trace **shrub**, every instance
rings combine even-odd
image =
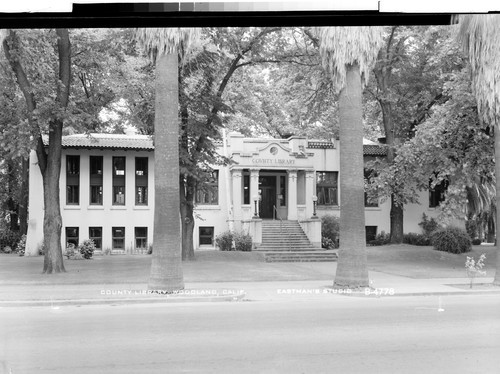
[[[83,257],[83,258],[87,259],[91,258],[96,248],[95,247],[94,241],[92,239],[88,239],[83,241],[81,245],[79,247],[79,251]]]
[[[335,243],[329,238],[323,236],[322,239],[322,248],[329,249],[334,249],[335,247]]]
[[[22,235],[17,245],[17,247],[16,249],[19,256],[23,256],[25,255],[26,245],[26,235]]]
[[[322,237],[326,238],[330,240],[328,244],[332,243],[334,244],[333,248],[336,248],[338,246],[339,236],[339,217],[331,215],[326,215],[321,217],[322,222],[321,227],[322,233]]]
[[[82,254],[80,252],[76,251],[75,252],[75,253],[73,257],[71,258],[74,260],[83,260],[84,258]]]
[[[469,219],[465,221],[465,227],[467,232],[471,238],[473,238],[477,239],[479,235],[479,226],[477,218],[471,219],[473,218],[469,218]]]
[[[445,228],[439,229],[433,232],[431,236],[431,243],[434,247],[434,249],[441,251],[458,254],[467,252],[471,251],[471,240],[469,236],[466,231],[462,229],[457,227],[450,226]]]
[[[110,255],[111,253],[111,248],[107,247],[108,248],[103,248],[102,253],[104,255]]]
[[[39,244],[37,248],[38,252],[39,255],[43,255],[45,254],[44,245],[42,242],[41,244]]]
[[[215,240],[216,244],[222,252],[223,251],[232,251],[233,234],[230,230],[223,232],[217,236]]]
[[[380,233],[376,235],[376,238],[368,243],[370,245],[376,246],[385,245],[390,243],[390,234],[387,233],[387,234],[383,231],[380,232]]]
[[[423,213],[422,221],[418,225],[422,227],[423,233],[424,235],[429,237],[435,230],[439,228],[439,226],[437,222],[436,222],[434,218],[428,219],[427,214]]]
[[[21,234],[18,232],[13,231],[9,230],[4,230],[0,231],[0,249],[4,249],[4,253],[6,247],[10,247],[10,248],[12,252],[12,248],[16,248],[17,243],[18,243],[21,238]]]
[[[484,253],[480,255],[479,259],[476,262],[473,257],[471,257],[467,256],[466,262],[465,265],[466,269],[466,273],[470,280],[470,288],[472,288],[474,278],[479,275],[484,275],[487,273],[481,269],[484,267],[484,261],[486,257]]]
[[[251,251],[252,249],[252,237],[248,234],[241,232],[242,233],[237,233],[233,234],[233,236],[235,244],[235,250],[238,251]]]
[[[480,245],[482,243],[481,239],[477,238],[476,238],[472,240],[472,245]]]
[[[66,248],[65,252],[64,250],[64,254],[68,259],[72,259],[75,257],[76,251],[75,245],[72,243],[67,243]]]
[[[148,255],[151,255],[153,251],[153,244],[149,244],[147,252]]]
[[[10,254],[12,252],[12,248],[10,246],[6,246],[3,248],[3,252],[7,254]]]
[[[427,246],[431,245],[429,237],[425,235],[416,233],[408,233],[403,235],[403,243],[411,245],[422,246]]]

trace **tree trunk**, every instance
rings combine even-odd
[[[49,148],[46,167],[42,174],[43,178],[44,196],[44,224],[43,228],[44,238],[43,246],[44,254],[44,262],[43,273],[49,274],[54,273],[65,272],[62,253],[61,242],[62,219],[60,211],[60,194],[59,183],[61,163],[62,137],[62,128],[63,126],[61,121],[55,121],[50,124],[49,137]]]
[[[391,244],[398,244],[403,242],[403,235],[404,229],[403,225],[404,223],[403,218],[404,213],[403,206],[395,203],[394,193],[391,197],[390,225],[391,226],[390,241]]]
[[[14,199],[14,195],[15,195],[18,188],[18,183],[16,174],[18,169],[15,164],[16,160],[11,159],[6,162],[7,166],[8,180],[7,184],[8,198],[6,205],[10,218],[10,222],[9,227],[11,231],[19,231],[18,215],[19,209],[18,199]]]
[[[365,236],[364,178],[363,141],[363,134],[361,88],[361,81],[359,65],[346,65],[346,86],[340,91],[339,100],[340,140],[340,205],[341,209],[340,220],[340,247],[334,286],[341,288],[357,288],[369,286]]]
[[[499,184],[500,176],[500,131],[497,125],[494,130],[494,137],[495,159],[495,165],[496,187],[496,220],[497,228],[496,232],[498,232],[498,225],[500,221],[500,182]],[[500,285],[500,241],[495,239],[496,253],[496,270],[493,284]]]
[[[49,274],[53,273],[65,272],[62,253],[61,242],[62,219],[60,211],[60,197],[59,184],[61,163],[63,119],[55,118],[49,124],[49,141],[48,152],[46,156],[45,165],[39,161],[39,165],[42,172],[44,188],[44,254],[45,252],[43,273]],[[65,109],[69,101],[69,94],[71,79],[71,47],[69,37],[68,29],[56,29],[59,64],[59,79],[56,90],[56,101],[60,109]],[[40,141],[38,148],[38,155],[46,152],[40,149]]]
[[[388,147],[387,162],[390,166],[394,163],[395,155],[394,145],[398,143],[399,139],[395,135],[395,131],[392,112],[392,104],[384,99],[379,101],[382,111],[382,116],[386,138],[386,143]],[[393,244],[397,244],[402,243],[404,230],[403,226],[404,212],[404,206],[396,204],[395,195],[392,193],[391,198],[390,225],[390,242]],[[384,91],[388,91],[386,87]]]
[[[180,206],[182,229],[182,260],[193,260],[195,256],[194,251],[193,235],[194,231],[194,213],[193,194],[188,191],[191,189],[190,182],[194,178],[187,178],[186,183],[182,176],[180,182],[181,208]]]
[[[184,288],[182,268],[181,243],[181,229],[179,209],[180,204],[179,169],[179,143],[178,92],[178,68],[177,53],[158,55],[156,63],[155,121],[155,131],[154,136],[155,148],[154,152],[155,174],[155,201],[153,243],[154,247],[148,289],[170,293]]]
[[[20,233],[26,235],[27,233],[28,216],[29,190],[29,158],[23,158],[21,162],[22,162],[21,178],[21,187],[19,197],[19,213],[20,229]]]
[[[495,219],[493,215],[491,213],[488,217],[487,226],[487,238],[486,242],[489,243],[493,243],[495,242],[496,234]]]

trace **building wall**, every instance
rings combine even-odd
[[[134,227],[147,227],[148,242],[152,243],[154,210],[154,166],[153,153],[145,151],[117,151],[68,149],[63,151],[62,156],[60,185],[61,211],[63,225],[61,243],[65,248],[66,238],[66,227],[79,227],[79,242],[89,238],[89,227],[102,227],[102,248],[112,249],[112,227],[125,227],[125,251],[130,251],[134,248],[135,236]],[[30,158],[30,188],[29,199],[30,203],[27,248],[27,253],[34,254],[43,241],[43,183],[41,174],[37,164],[36,154],[32,152]],[[80,155],[80,196],[78,205],[66,205],[66,155]],[[90,205],[89,155],[96,156],[103,156],[103,205]],[[112,205],[112,158],[126,156],[125,187],[125,205]],[[148,205],[135,205],[135,157],[148,157]]]
[[[154,153],[149,151],[82,149],[70,148],[63,151],[60,187],[61,195],[61,212],[63,221],[62,246],[66,244],[65,227],[79,227],[79,242],[89,238],[89,227],[102,227],[102,249],[112,249],[112,227],[125,227],[125,252],[131,252],[135,245],[134,227],[147,227],[148,242],[152,245],[154,212]],[[307,139],[299,137],[288,139],[256,139],[244,138],[240,133],[229,134],[227,153],[235,161],[230,166],[219,167],[218,202],[212,205],[196,205],[195,212],[194,248],[213,247],[216,243],[200,243],[200,228],[213,228],[213,238],[229,229],[242,229],[250,227],[246,223],[255,215],[255,204],[253,198],[258,192],[257,174],[280,175],[285,177],[287,189],[287,206],[278,208],[281,215],[290,219],[309,220],[313,212],[313,199],[316,194],[316,171],[339,171],[338,180],[343,177],[339,168],[339,150],[337,146],[307,148]],[[36,154],[32,152],[30,160],[30,201],[27,252],[34,255],[43,241],[43,182],[37,163]],[[420,193],[421,204],[405,205],[404,220],[404,232],[421,232],[420,224],[423,212],[430,217],[438,217],[438,209],[428,207],[428,192],[424,191]],[[78,205],[66,205],[66,155],[80,155],[80,200]],[[114,156],[126,156],[126,205],[118,206],[112,204],[112,160]],[[90,205],[89,156],[103,156],[103,206]],[[390,232],[390,201],[388,200],[375,207],[365,207],[365,226],[376,226],[376,233]],[[148,157],[148,204],[143,206],[135,204],[135,157]],[[243,173],[250,173],[250,204],[243,204]],[[321,217],[327,214],[340,215],[340,206],[318,206],[317,215]],[[463,222],[457,221],[453,223],[463,226]],[[221,145],[220,154],[224,152]]]

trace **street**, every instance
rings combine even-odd
[[[496,295],[487,295],[367,298],[333,295],[323,300],[309,299],[287,301],[206,303],[105,306],[72,306],[56,308],[33,307],[0,309],[0,368],[6,373],[277,373],[498,373],[500,368],[500,298]]]

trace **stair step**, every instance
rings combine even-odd
[[[318,251],[320,250],[313,247],[297,247],[293,248],[283,247],[258,247],[253,251],[264,252],[304,252],[318,250]]]
[[[322,252],[300,252],[296,253],[284,252],[269,253],[265,253],[265,261],[268,262],[332,262],[337,261],[337,254],[334,252]]]
[[[331,253],[324,253],[322,249],[314,247],[309,240],[298,221],[282,221],[275,220],[271,221],[262,221],[262,243],[255,250],[260,252],[264,252],[265,258],[267,262],[303,262],[336,261],[336,255]]]

